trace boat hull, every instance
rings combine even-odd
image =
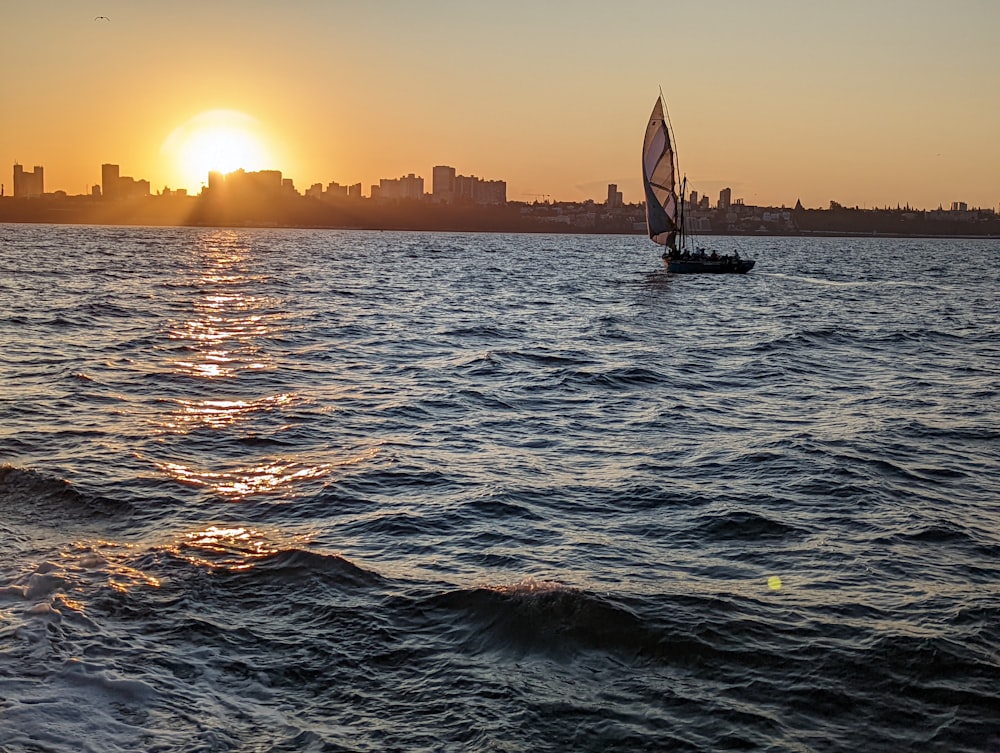
[[[714,259],[680,259],[663,257],[668,272],[676,274],[746,274],[755,266],[755,260],[726,258]]]

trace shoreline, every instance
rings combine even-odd
[[[460,232],[646,236],[644,208],[641,204],[612,208],[590,202],[585,203],[474,205],[445,205],[419,201],[390,203],[364,200],[329,203],[303,197],[233,204],[196,197],[152,196],[126,201],[112,202],[86,197],[45,197],[38,199],[0,197],[0,223],[65,225],[311,229],[419,232]],[[768,208],[747,207],[748,214],[736,218],[721,211],[702,217],[699,229],[688,231],[688,237],[803,237],[965,239],[1000,240],[1000,216],[990,212],[951,215],[941,211],[913,213],[894,210],[783,210],[780,221],[758,220],[757,214],[772,215]]]

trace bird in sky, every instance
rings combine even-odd
[[[94,20],[97,21],[101,20],[106,21],[110,21],[110,18],[106,16],[100,15],[101,16],[96,16]]]

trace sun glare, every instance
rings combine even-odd
[[[248,171],[275,168],[268,164],[270,156],[262,137],[258,122],[250,116],[237,111],[220,109],[203,112],[175,128],[167,138],[161,149],[174,180],[192,192],[197,192],[202,185],[207,183],[208,173],[214,171],[229,173],[241,168]]]

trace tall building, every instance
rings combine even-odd
[[[102,182],[101,187],[104,200],[132,199],[138,197],[145,197],[151,194],[149,180],[138,180],[134,178],[120,175],[120,168],[118,164],[102,164]]]
[[[725,210],[729,209],[731,205],[731,188],[727,187],[720,191],[718,209]]]
[[[475,200],[477,204],[501,205],[505,205],[507,201],[506,188],[506,182],[501,180],[483,180],[473,179],[479,181],[475,186]]]
[[[32,172],[25,172],[23,168],[20,164],[15,163],[13,169],[13,193],[14,197],[36,198],[43,196],[44,190],[43,167],[39,166],[35,166]]]
[[[220,192],[225,184],[225,175],[220,171],[209,171],[208,176],[207,189],[208,193],[212,194]]]
[[[341,185],[335,181],[328,184],[323,195],[326,200],[347,198],[349,194],[349,187]]]
[[[485,205],[501,205],[506,204],[506,182],[498,180],[484,180],[474,176],[457,175],[455,179],[455,203]]]
[[[456,180],[456,172],[455,168],[447,166],[433,166],[432,183],[432,196],[434,201],[440,203],[451,203],[455,200]]]
[[[476,183],[480,180],[474,176],[466,176],[458,175],[455,181],[455,200],[460,203],[467,204],[475,203],[476,199]]]
[[[450,204],[454,203],[467,204],[506,204],[506,181],[484,180],[474,176],[457,175],[455,168],[448,166],[434,166],[433,171],[432,196],[434,202]]]
[[[423,178],[412,174],[396,179],[380,179],[379,190],[372,195],[382,199],[423,199]]]
[[[120,169],[118,164],[102,164],[101,171],[102,178],[101,182],[102,194],[105,199],[112,200],[119,198],[120,178]]]
[[[609,184],[607,194],[607,208],[617,208],[623,206],[623,193],[617,190],[617,184]]]

